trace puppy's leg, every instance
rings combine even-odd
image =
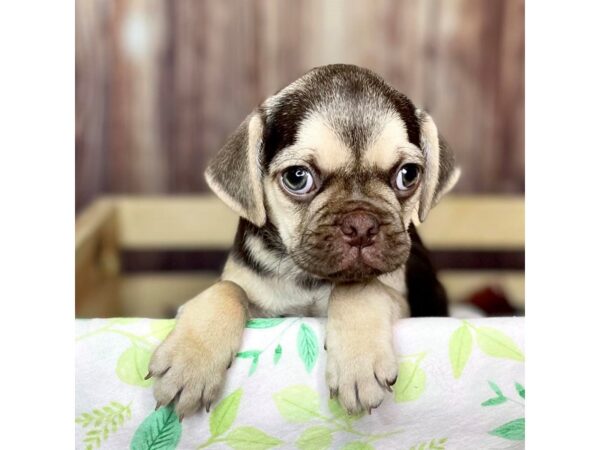
[[[236,283],[222,280],[186,303],[180,310],[175,328],[153,354],[149,367],[150,375],[155,377],[154,394],[159,406],[174,402],[176,412],[180,418],[191,414],[204,405],[208,410],[218,397],[227,370],[240,346],[246,318],[247,298],[245,293]]]
[[[369,412],[381,404],[386,390],[390,391],[397,377],[398,366],[393,345],[392,327],[394,320],[400,316],[400,307],[394,296],[394,291],[376,279],[366,284],[357,284],[341,285],[334,287],[329,303],[326,342],[328,355],[327,366],[327,381],[333,396],[336,392],[340,403],[349,413],[354,414],[364,410]]]

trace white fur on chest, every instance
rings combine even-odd
[[[325,317],[327,313],[327,305],[331,290],[331,286],[327,285],[316,289],[304,289],[298,286],[293,280],[286,276],[276,277],[261,276],[230,258],[227,263],[223,272],[222,279],[234,282],[244,289],[253,307],[262,316],[297,315]]]

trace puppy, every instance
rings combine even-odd
[[[392,342],[392,326],[399,318],[410,316],[409,300],[421,316],[445,314],[445,296],[412,224],[423,222],[429,211],[455,183],[460,175],[451,152],[440,137],[431,117],[369,70],[349,65],[333,65],[315,68],[262,103],[246,118],[209,165],[205,176],[210,187],[228,206],[241,216],[235,242],[219,282],[182,306],[174,330],[156,350],[150,362],[149,375],[155,377],[154,394],[160,406],[173,402],[180,419],[203,406],[207,409],[217,400],[226,372],[240,347],[245,321],[250,317],[327,316],[326,347],[328,354],[326,377],[331,392],[350,414],[378,407],[396,380],[398,367]]]

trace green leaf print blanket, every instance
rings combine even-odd
[[[336,401],[330,399],[325,380],[326,352],[323,348],[325,320],[312,318],[254,319],[247,323],[243,345],[228,373],[227,382],[218,404],[214,405],[209,414],[203,411],[180,422],[170,407],[155,408],[151,380],[144,380],[152,351],[174,326],[174,320],[128,319],[76,320],[76,387],[75,436],[77,449],[132,449],[136,450],[209,449],[261,450],[274,448],[310,450],[327,449],[363,450],[370,449],[404,449],[408,450],[443,449],[523,449],[525,436],[524,323],[523,318],[478,318],[463,320],[451,318],[404,319],[395,325],[395,345],[398,355],[399,375],[393,391],[371,415],[348,416]]]

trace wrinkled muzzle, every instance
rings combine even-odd
[[[406,262],[410,249],[410,237],[399,219],[391,213],[364,202],[347,202],[341,208],[327,211],[309,221],[301,232],[301,237],[297,248],[290,253],[295,262],[306,271],[321,278],[336,282],[360,282],[395,270]]]

